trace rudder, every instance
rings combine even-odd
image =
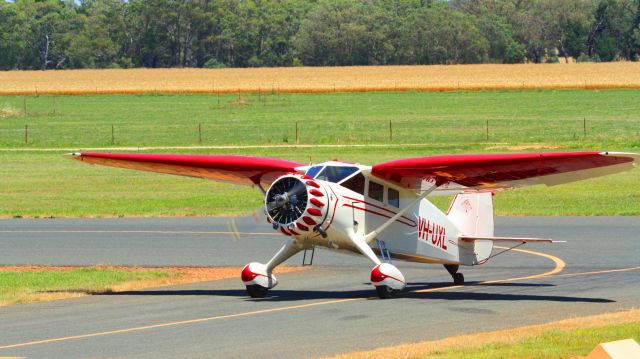
[[[463,235],[490,237],[494,236],[493,194],[490,192],[467,192],[458,194],[454,199],[447,214],[447,218],[458,228]],[[468,264],[480,264],[491,255],[493,247],[493,242],[486,240],[478,240],[473,242],[473,247],[467,249],[472,249],[475,257],[470,259]],[[461,250],[460,256],[463,263],[463,251]],[[459,246],[463,247],[462,242]]]

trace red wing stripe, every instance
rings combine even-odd
[[[372,165],[371,174],[409,188],[420,189],[422,181],[429,179],[434,180],[441,185],[447,183],[455,183],[467,187],[490,188],[498,186],[544,184],[551,185],[600,176],[630,168],[632,163],[639,160],[640,156],[634,153],[594,152],[540,152],[534,153],[472,154],[459,154],[408,158]],[[593,169],[603,169],[598,171],[587,171]]]
[[[109,166],[179,175],[204,178],[226,182],[249,185],[254,185],[260,183],[272,183],[278,176],[294,171],[300,164],[296,162],[264,157],[231,155],[205,155],[171,154],[109,153],[74,153],[71,158],[88,163]]]

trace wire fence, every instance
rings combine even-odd
[[[494,143],[517,144],[538,143],[579,143],[583,141],[611,143],[623,143],[628,146],[640,146],[640,118],[602,118],[591,116],[564,118],[535,118],[515,115],[477,118],[468,115],[462,118],[455,118],[451,115],[434,115],[415,113],[400,114],[392,117],[354,114],[346,118],[334,116],[329,109],[324,113],[287,113],[291,101],[287,96],[260,95],[244,98],[240,94],[223,97],[214,96],[201,103],[152,105],[147,110],[135,108],[135,95],[120,100],[123,106],[132,106],[128,112],[101,104],[80,106],[67,97],[62,101],[54,96],[12,98],[12,102],[0,109],[0,148],[71,148],[126,146],[269,145],[289,144],[431,144],[436,145]],[[254,108],[250,113],[246,112],[247,105]]]
[[[22,126],[0,125],[0,147],[79,147],[140,146],[250,145],[307,144],[382,144],[386,143],[409,144],[529,143],[563,143],[576,141],[625,142],[640,144],[640,121],[619,121],[614,123],[610,121],[590,120],[585,119],[577,121],[548,120],[525,124],[502,120],[462,121],[447,122],[432,120],[403,121],[399,120],[382,123],[371,121],[356,123],[345,123],[326,121],[321,124],[293,121],[289,124],[273,123],[264,126],[249,124],[218,124],[202,123],[167,125],[122,125],[108,124],[59,126],[35,123]]]

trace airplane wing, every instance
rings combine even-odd
[[[178,154],[148,154],[106,153],[72,153],[69,157],[86,163],[155,172],[202,178],[237,184],[250,185],[262,184],[267,186],[279,176],[286,173],[295,172],[295,168],[303,165],[295,162],[271,158],[252,156],[228,155],[200,155]]]
[[[640,154],[608,152],[557,152],[551,153],[474,154],[464,154],[432,156],[402,159],[374,165],[371,171],[373,175],[395,183],[407,188],[420,189],[423,181],[434,181],[443,188],[461,186],[472,189],[503,189],[538,184],[550,186],[624,171],[632,168],[635,161],[640,160]]]

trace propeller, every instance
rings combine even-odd
[[[235,216],[227,218],[227,228],[230,238],[234,241],[241,240],[244,235],[245,235],[246,227],[249,226],[249,232],[257,231],[260,232],[266,232],[268,227],[267,218],[264,207],[258,207],[246,212],[239,216]]]
[[[274,224],[285,225],[290,224],[301,216],[304,212],[306,208],[308,198],[305,184],[298,179],[293,177],[285,177],[276,181],[271,187],[266,196],[266,209],[269,215],[273,219]]]

